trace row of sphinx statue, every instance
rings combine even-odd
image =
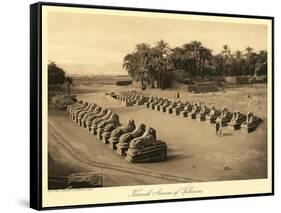
[[[192,119],[196,119],[201,122],[203,121],[207,122],[211,124],[218,122],[223,126],[227,126],[232,129],[235,130],[241,129],[248,133],[254,131],[262,121],[261,117],[256,116],[251,112],[244,114],[237,110],[230,112],[226,107],[219,109],[214,106],[209,107],[199,102],[193,104],[189,102],[183,102],[179,99],[172,101],[166,98],[150,96],[146,96],[135,91],[123,91],[118,95],[116,95],[116,99],[123,103],[127,106],[138,105],[143,105],[147,108],[154,110],[188,118]]]
[[[76,123],[80,126],[87,129],[92,135],[95,135],[106,144],[110,144],[111,148],[117,152],[120,156],[126,156],[126,160],[133,163],[164,161],[167,157],[167,146],[165,142],[156,139],[156,130],[150,127],[146,127],[146,125],[142,123],[137,126],[133,120],[129,120],[126,125],[122,125],[119,120],[119,115],[116,113],[106,108],[101,107],[93,103],[84,102],[80,100],[74,104],[68,106],[67,109],[68,116]]]

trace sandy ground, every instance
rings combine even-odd
[[[225,105],[231,109],[241,106],[245,112],[250,107],[263,117],[264,121],[255,132],[248,134],[239,131],[235,131],[225,128],[221,137],[215,135],[215,127],[209,124],[147,109],[143,106],[124,107],[119,101],[104,95],[104,91],[115,91],[124,90],[124,87],[94,85],[92,92],[78,94],[79,98],[92,102],[108,108],[119,114],[121,123],[125,123],[129,119],[134,119],[138,125],[141,122],[156,129],[158,139],[165,141],[168,146],[168,161],[158,163],[132,164],[126,162],[124,158],[116,154],[108,145],[104,144],[86,130],[78,126],[67,117],[65,112],[49,110],[49,174],[54,175],[66,175],[79,172],[102,172],[104,177],[104,186],[116,186],[146,184],[153,184],[207,181],[265,178],[267,173],[266,117],[264,116],[266,111],[266,88],[261,86],[253,86],[246,88],[233,88],[214,94],[191,94],[181,90],[147,90],[145,93],[173,98],[178,91],[183,99],[187,98],[193,101],[201,100],[207,104],[215,102],[219,105]]]

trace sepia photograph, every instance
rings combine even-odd
[[[42,76],[46,78],[46,88],[43,82],[43,100],[46,94],[46,113],[44,121],[47,129],[43,151],[46,155],[46,170],[43,174],[47,181],[47,193],[76,192],[86,190],[96,190],[133,187],[126,195],[128,199],[132,197],[134,201],[160,196],[185,198],[201,193],[205,196],[222,195],[204,188],[208,183],[224,184],[222,188],[229,191],[225,195],[248,194],[254,193],[239,192],[230,187],[231,181],[269,181],[269,186],[271,182],[272,158],[272,40],[271,20],[264,18],[230,17],[206,15],[167,13],[143,11],[67,7],[46,6],[43,12],[42,49]],[[186,184],[168,190],[173,184]],[[199,188],[192,185],[199,183],[207,184]],[[156,187],[148,190],[145,186]]]

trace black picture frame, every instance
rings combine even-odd
[[[64,3],[39,2],[34,4],[30,5],[30,207],[39,210],[57,209],[104,206],[127,205],[149,203],[173,202],[180,201],[204,200],[209,199],[219,199],[243,197],[266,196],[274,195],[274,17],[268,16],[245,15],[235,14],[214,13],[204,12],[184,11],[166,10],[158,9],[136,8],[95,5],[74,4]],[[264,19],[272,21],[272,109],[272,188],[270,193],[269,193],[234,195],[218,196],[194,198],[175,199],[165,200],[156,200],[132,202],[116,203],[97,204],[77,205],[63,206],[43,207],[42,204],[42,95],[42,36],[42,6],[74,7],[83,8],[105,9],[141,12],[152,12],[172,14],[207,15],[223,17],[234,17],[243,18]]]

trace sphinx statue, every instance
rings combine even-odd
[[[90,132],[92,133],[90,134],[97,135],[97,127],[100,122],[105,120],[109,119],[112,113],[112,111],[111,110],[107,110],[106,114],[104,116],[95,118],[92,122],[92,124],[90,128],[91,130]]]
[[[86,125],[89,131],[91,131],[91,128],[93,120],[97,118],[100,118],[106,115],[108,111],[108,109],[104,108],[105,109],[101,109],[98,113],[94,114],[93,114],[86,119]]]
[[[161,106],[164,104],[165,100],[168,100],[166,99],[161,98],[158,103],[154,106],[154,110],[157,111],[161,110],[160,109],[160,105]]]
[[[166,109],[171,103],[172,102],[167,99],[166,98],[161,106],[159,106],[159,111],[164,112],[166,112]]]
[[[91,106],[88,111],[84,113],[80,113],[80,115],[79,115],[81,118],[81,120],[86,117],[90,114],[94,112],[97,106],[96,104],[92,103]]]
[[[143,135],[139,137],[133,138],[135,139],[131,140],[129,147],[133,149],[141,149],[145,147],[150,145],[155,144],[156,140],[156,130],[152,128],[148,127],[150,128],[147,128]]]
[[[208,106],[203,106],[200,111],[196,116],[197,120],[200,121],[205,121],[206,119],[206,117],[210,112],[211,111],[210,108],[206,107]]]
[[[206,117],[206,121],[212,124],[213,123],[215,123],[216,119],[221,115],[221,111],[217,109],[215,109],[217,108],[213,105],[210,110],[210,112]]]
[[[140,124],[135,130],[129,133],[123,134],[119,139],[119,143],[116,145],[117,149],[117,153],[123,156],[126,155],[126,151],[128,150],[130,142],[135,138],[138,137],[142,136],[145,131],[145,126],[144,124]]]
[[[157,104],[162,102],[163,100],[163,98],[156,97],[158,98],[155,98],[154,102],[151,103],[149,108],[153,110],[155,109],[155,107]]]
[[[110,137],[108,140],[111,145],[112,145],[112,149],[116,150],[116,144],[120,143],[119,142],[119,138],[124,134],[134,131],[136,127],[135,124],[134,120],[129,120],[127,125],[123,126],[120,126],[115,129],[111,132]]]
[[[246,121],[245,121],[241,124],[241,128],[246,132],[249,133],[255,130],[257,127],[262,121],[262,119],[256,116],[253,116],[255,115],[251,112],[248,112],[246,116]]]
[[[195,103],[193,107],[191,112],[189,114],[188,112],[188,117],[192,119],[195,119],[198,112],[199,113],[201,110],[201,105],[198,101],[198,103]]]
[[[70,117],[70,111],[71,113],[72,109],[81,105],[82,105],[83,101],[81,100],[80,100],[75,103],[67,106],[67,112]]]
[[[118,126],[120,125],[119,121],[119,117],[118,114],[117,114],[113,112],[108,119],[100,121],[97,125],[97,135],[100,140],[102,140],[102,134],[106,125],[111,124],[115,124],[113,125]]]
[[[247,116],[241,113],[237,110],[235,110],[232,116],[232,118],[230,122],[228,124],[229,127],[234,130],[240,129],[242,123],[246,121],[246,118]]]
[[[89,104],[89,107],[86,109],[79,112],[77,118],[77,122],[79,126],[82,126],[82,118],[87,114],[91,112],[93,112],[93,109],[94,111],[96,105],[92,103],[93,104]]]
[[[167,146],[165,142],[156,139],[156,130],[152,128],[147,128],[143,135],[132,140],[130,143],[128,150],[126,154],[126,160],[132,163],[140,163],[153,162],[157,162],[166,160],[167,156]]]
[[[173,108],[177,106],[177,101],[172,101],[174,102],[171,102],[169,106],[166,108],[166,113],[171,114],[173,112]]]
[[[151,103],[153,103],[153,102],[155,98],[152,96],[150,96],[150,98],[149,96],[147,100],[144,104],[146,108],[149,108]]]
[[[148,99],[149,98],[143,95],[141,95],[138,100],[137,99],[135,104],[138,105],[143,105]]]
[[[222,110],[222,112],[220,116],[218,118],[217,116],[216,122],[220,122],[222,126],[227,126],[227,122],[228,124],[231,120],[232,119],[232,115],[231,111],[230,113],[228,109],[224,107]]]
[[[116,97],[117,100],[120,101],[121,94],[117,94]]]
[[[136,99],[140,96],[135,92],[137,91],[127,91],[129,92],[125,92],[123,97],[122,100],[123,104],[126,106],[133,106],[133,105],[136,101]]]
[[[117,128],[118,126],[114,123],[110,123],[106,125],[103,129],[103,134],[102,132],[101,136],[103,143],[108,144],[109,142],[108,138],[109,140],[111,133],[111,132]]]
[[[86,122],[92,118],[94,118],[94,116],[98,114],[102,109],[102,108],[96,105],[92,111],[93,112],[86,113],[81,120],[81,126],[85,128],[87,127],[87,123]]]
[[[82,111],[87,108],[89,104],[87,103],[89,102],[84,102],[82,105],[76,108],[72,111],[72,120],[75,121],[76,121],[76,119],[78,115],[79,112]]]
[[[139,100],[141,96],[140,94],[136,94],[131,100],[132,103],[135,104],[136,104],[137,100]]]
[[[73,114],[74,110],[75,110],[84,106],[84,102],[82,100],[80,101],[76,104],[69,108],[69,115],[73,120]]]
[[[135,94],[131,91],[127,91],[124,96],[124,101],[126,101],[126,100],[131,98],[134,97]]]
[[[185,104],[184,106],[184,102],[183,104],[180,100],[178,103],[177,101],[177,105],[172,109],[174,115],[176,115],[176,116],[180,114],[181,111],[183,111]]]
[[[125,106],[133,106],[134,103],[128,98],[123,102]]]
[[[187,101],[184,105],[184,107],[182,111],[180,111],[180,115],[183,117],[187,117],[188,116],[188,112],[189,113],[192,111],[193,105],[188,102]]]
[[[125,98],[126,92],[125,91],[121,91],[119,95],[117,95],[117,100],[122,101],[124,101],[124,96]]]

